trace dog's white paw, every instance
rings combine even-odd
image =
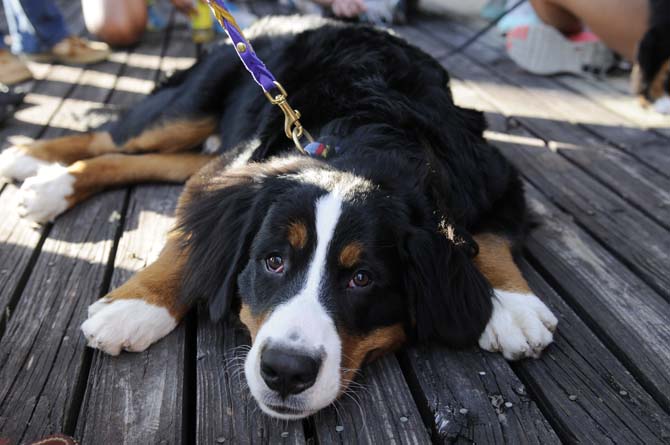
[[[36,175],[26,179],[20,189],[20,215],[28,219],[40,223],[51,221],[70,206],[66,198],[73,194],[75,177],[68,173],[67,168],[57,164],[53,164],[41,168]]]
[[[106,297],[90,305],[88,311],[89,318],[82,324],[81,328],[89,347],[96,348],[111,355],[118,355],[123,350],[134,352],[143,351],[152,344],[165,336],[175,328],[177,324],[175,319],[165,308],[148,303],[140,299],[120,299],[112,300]]]
[[[494,352],[500,351],[507,360],[515,360],[527,357],[539,357],[541,351],[553,341],[553,333],[558,321],[548,307],[535,295],[510,292],[496,289],[493,301],[493,312],[491,318],[479,340],[479,346],[483,349]]]
[[[36,174],[40,168],[51,164],[46,161],[38,159],[28,154],[25,148],[18,146],[13,146],[6,149],[0,153],[0,178],[4,178],[12,180],[23,180]]]

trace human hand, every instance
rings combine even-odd
[[[363,13],[367,10],[364,0],[333,0],[331,6],[334,14],[338,17],[347,17],[349,18],[357,16]]]
[[[172,4],[174,5],[177,10],[186,15],[188,15],[195,12],[195,0],[171,0]]]

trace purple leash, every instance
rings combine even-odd
[[[304,154],[326,158],[331,152],[330,148],[326,145],[315,141],[311,135],[301,124],[299,120],[301,116],[298,110],[293,109],[287,101],[288,95],[284,88],[275,78],[255,52],[250,42],[246,39],[234,18],[222,0],[206,0],[216,18],[226,31],[241,61],[254,80],[262,89],[270,103],[279,107],[285,116],[284,129],[286,136],[293,141],[297,149]],[[310,142],[304,147],[300,141],[303,136]]]

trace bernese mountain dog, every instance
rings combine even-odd
[[[236,310],[253,339],[244,367],[249,389],[264,412],[283,419],[303,418],[334,402],[365,363],[408,342],[438,342],[456,348],[478,345],[512,359],[537,356],[550,343],[558,320],[531,291],[512,258],[528,227],[522,183],[516,170],[483,137],[485,122],[481,113],[460,108],[452,100],[447,72],[430,56],[389,32],[317,18],[266,18],[247,31],[256,51],[290,94],[290,103],[303,114],[302,122],[318,140],[338,149],[327,159],[299,154],[284,134],[282,113],[268,102],[227,43],[215,48],[188,70],[175,75],[116,121],[93,132],[11,147],[0,156],[0,174],[25,181],[21,187],[23,215],[37,221],[47,221],[91,195],[109,187],[146,181],[187,181],[177,208],[177,221],[158,259],[124,284],[90,306],[82,330],[90,346],[116,356],[121,351],[142,351],[172,331],[196,300],[206,300],[215,321]],[[192,151],[206,142],[204,151]]]

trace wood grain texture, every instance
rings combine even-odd
[[[542,224],[532,233],[527,242],[527,249],[532,257],[560,287],[561,293],[579,315],[624,364],[635,377],[665,409],[670,409],[670,305],[589,236],[566,215],[551,204],[533,187],[528,185],[527,196],[532,209],[542,219]]]
[[[37,254],[35,250],[43,236],[42,229],[32,227],[30,223],[20,218],[17,211],[19,203],[19,195],[17,186],[11,184],[6,186],[0,195],[0,206],[3,210],[3,214],[0,220],[0,338],[8,321],[11,317],[16,299],[20,297],[21,290],[31,271],[30,263],[35,259]]]
[[[350,443],[375,444],[379,443],[418,444],[430,443],[429,432],[424,425],[421,416],[408,387],[396,358],[392,354],[363,367],[349,393],[342,395],[335,405],[315,415],[313,421],[318,444],[346,444]]]
[[[422,393],[434,425],[436,440],[440,443],[485,443],[489,444],[516,443],[550,444],[560,442],[554,431],[527,392],[524,385],[513,373],[508,362],[500,355],[481,351],[453,351],[433,345],[409,349],[403,359],[410,384]]]
[[[521,261],[522,269],[533,290],[549,306],[560,321],[553,345],[545,351],[541,360],[524,360],[514,366],[545,413],[551,413],[551,421],[563,441],[567,443],[670,443],[670,417],[640,385],[626,368],[603,344],[578,316],[526,261]]]
[[[74,401],[78,390],[77,382],[82,378],[85,345],[78,329],[86,313],[87,306],[101,294],[108,260],[118,223],[109,219],[113,214],[122,210],[123,192],[112,192],[83,204],[59,218],[51,230],[0,344],[0,436],[11,438],[18,442],[33,440],[47,434],[63,431],[72,421]]]

